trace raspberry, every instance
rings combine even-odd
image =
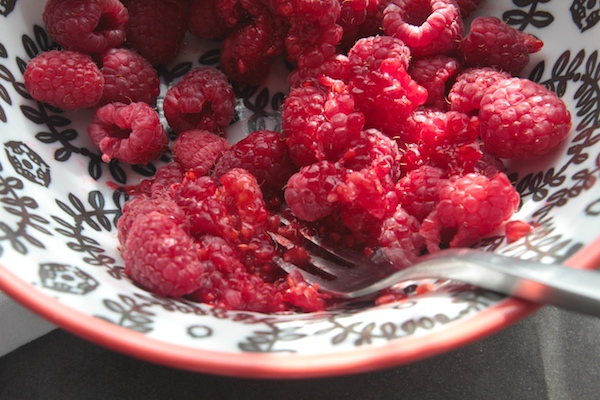
[[[355,75],[349,83],[349,91],[354,97],[356,104],[356,108],[364,114],[366,119],[366,127],[377,129],[390,136],[395,136],[400,129],[403,120],[427,100],[427,91],[415,82],[406,71],[400,59],[387,59],[382,62],[378,70],[372,70],[365,75]]]
[[[425,243],[423,238],[419,232],[421,224],[415,217],[406,212],[400,205],[395,211],[393,215],[385,219],[382,224],[382,228],[378,240],[382,250],[388,259],[400,268],[405,266],[407,267],[415,263],[425,247]]]
[[[428,97],[424,105],[443,110],[448,109],[446,97],[447,86],[460,69],[460,62],[455,58],[443,55],[434,55],[415,60],[408,70],[409,75],[420,85],[426,89],[428,93]]]
[[[222,184],[228,207],[231,212],[238,217],[238,222],[236,226],[240,233],[239,239],[243,241],[248,241],[254,236],[256,232],[262,230],[266,227],[268,215],[261,190],[255,177],[245,170],[241,168],[234,168],[219,177],[219,182]]]
[[[50,50],[39,54],[28,62],[24,75],[24,82],[26,88],[34,99],[64,110],[73,110],[91,108],[99,102],[104,88],[105,81],[100,70],[89,55],[73,51]]]
[[[341,54],[337,54],[334,46],[326,44],[322,46],[315,46],[312,50],[301,54],[297,60],[297,68],[289,74],[288,80],[290,87],[297,87],[302,85],[308,80],[318,81],[324,77],[336,80],[341,80],[345,81],[349,78],[350,74],[348,57]]]
[[[185,224],[185,215],[182,209],[172,202],[162,199],[154,199],[141,195],[133,198],[125,203],[122,210],[122,214],[117,223],[118,235],[119,241],[122,247],[125,246],[128,236],[130,228],[138,216],[152,212],[156,212],[170,218],[179,226],[183,227]]]
[[[150,104],[154,104],[160,92],[160,81],[156,70],[141,56],[137,53],[125,48],[113,48],[103,53],[100,57],[101,71],[105,80],[105,84],[103,94],[99,104],[103,105],[112,102],[130,103],[133,102],[144,102]]]
[[[180,297],[197,290],[200,285],[204,268],[199,256],[198,246],[188,234],[170,217],[159,212],[154,211],[147,214],[140,214],[132,224],[122,253],[125,264],[125,272],[134,280],[145,288],[161,296]]]
[[[480,128],[479,121],[476,117],[470,117],[466,114],[455,111],[442,111],[430,109],[421,109],[415,111],[408,117],[399,133],[399,139],[409,143],[416,143],[420,144],[425,148],[422,150],[430,150],[440,145],[453,144],[462,144],[472,142],[478,137]]]
[[[202,129],[220,134],[233,118],[235,111],[235,97],[233,89],[226,76],[217,69],[210,67],[199,67],[189,72],[178,82],[167,91],[163,104],[164,114],[171,128],[178,133],[188,130],[197,129]]]
[[[301,168],[299,172],[291,176],[284,193],[285,199],[287,204],[295,215],[299,218],[306,221],[316,221],[325,217],[330,214],[334,209],[337,201],[337,197],[334,192],[341,180],[341,175],[339,169],[332,163],[328,161],[321,161]]]
[[[426,165],[422,166],[409,172],[397,182],[396,189],[398,195],[399,201],[403,208],[408,213],[421,221],[431,212],[439,200],[438,195],[438,185],[448,177],[443,169]]]
[[[292,89],[289,94],[285,99],[282,108],[281,126],[283,138],[284,137],[292,159],[297,166],[303,166],[311,164],[315,162],[320,158],[318,145],[320,136],[318,131],[321,125],[325,123],[324,112],[324,107],[326,100],[326,92],[321,88],[309,85]]]
[[[185,170],[193,170],[196,176],[208,175],[217,160],[227,149],[228,143],[225,139],[205,130],[191,130],[181,133],[174,141],[172,147],[172,152],[174,160],[180,164]]]
[[[200,38],[213,39],[217,39],[225,37],[233,28],[219,15],[217,1],[211,0],[190,0],[190,3],[187,18],[187,28],[190,33]],[[237,20],[236,22],[233,26],[237,25]]]
[[[447,181],[443,181],[439,188],[439,202],[434,209],[423,221],[420,231],[425,239],[428,251],[433,252],[440,250],[440,241],[449,240],[449,247],[461,247],[470,245],[483,236],[491,233],[498,228],[513,215],[519,203],[519,195],[504,173],[499,173],[491,178],[481,175],[473,173],[462,176],[453,176]]]
[[[181,182],[184,176],[181,166],[175,162],[170,162],[158,168],[158,169],[154,177],[150,181],[149,195],[153,198],[171,199],[173,192],[173,188]]]
[[[518,220],[514,220],[516,221],[511,221],[507,222],[505,228],[505,232],[507,243],[512,243],[528,235],[534,228],[534,226],[528,223]]]
[[[530,54],[539,51],[543,45],[542,41],[507,24],[496,17],[478,17],[473,20],[470,27],[470,32],[463,39],[459,49],[459,53],[465,66],[469,67],[490,67],[507,72],[513,75],[519,75],[529,62]]]
[[[238,234],[234,231],[234,222],[218,190],[216,181],[209,177],[203,176],[196,179],[184,181],[177,189],[173,196],[173,200],[185,213],[188,221],[190,233],[194,238],[199,238],[205,235],[211,235],[221,237],[229,242],[231,242],[236,239]]]
[[[96,110],[91,122],[88,126],[88,134],[93,144],[101,150],[103,162],[109,162],[113,159],[130,164],[146,164],[159,157],[167,151],[169,137],[161,123],[157,112],[148,104],[139,102],[130,104],[118,103],[110,103]]]
[[[121,2],[117,0],[88,0],[83,2],[78,0],[49,0],[44,7],[43,20],[50,36],[65,49],[91,53],[102,53],[110,48],[120,46],[125,40],[128,29],[129,14]]]
[[[345,170],[342,174],[342,181],[337,187],[334,196],[328,196],[333,199],[338,199],[344,205],[343,210],[350,218],[345,220],[347,227],[353,232],[363,232],[367,229],[358,224],[357,214],[373,216],[376,220],[381,220],[391,209],[397,205],[396,198],[392,198],[393,202],[390,206],[390,199],[386,196],[387,192],[383,186],[381,180],[375,175],[374,171],[368,170],[357,171],[349,170]]]
[[[338,165],[344,168],[355,171],[368,171],[385,184],[388,183],[394,184],[398,179],[400,175],[400,163],[401,155],[396,142],[379,131],[371,129],[360,132],[360,136],[350,143],[345,151],[338,161]]]
[[[365,123],[365,118],[364,114],[355,110],[355,106],[354,97],[349,93],[348,88],[343,82],[332,80],[327,83],[329,91],[327,92],[326,101],[323,107],[323,114],[324,120],[318,129],[318,136],[319,140],[318,149],[318,156],[333,161],[337,161],[356,140],[360,140]]]
[[[470,68],[460,73],[457,77],[449,92],[448,97],[450,104],[450,110],[459,111],[467,114],[474,113],[478,113],[480,107],[481,99],[486,89],[496,82],[502,79],[512,78],[509,72],[502,72],[490,67],[483,67],[481,68]]]
[[[187,0],[121,0],[129,13],[129,30],[127,34],[127,44],[138,51],[153,66],[167,64],[175,58],[181,48],[187,29]]]
[[[269,74],[271,59],[283,52],[284,26],[279,19],[272,18],[268,13],[256,18],[252,18],[237,28],[227,36],[222,45],[220,59],[223,70],[231,79],[239,83],[257,85],[264,81]]]
[[[290,176],[298,170],[291,160],[285,141],[279,132],[263,130],[254,132],[224,151],[215,166],[214,175],[218,178],[230,170],[236,168],[243,168],[255,176],[266,198],[271,198],[280,195]]]
[[[217,306],[226,309],[233,309],[269,313],[285,310],[290,305],[284,304],[283,295],[275,285],[265,282],[261,278],[247,272],[244,268],[235,249],[218,237],[206,236],[200,240],[201,257],[206,267],[205,276],[200,286],[191,296],[194,300]]]
[[[434,54],[446,54],[456,50],[464,32],[464,27],[458,6],[454,0],[393,0],[384,10],[382,26],[386,34],[400,39],[410,48],[413,57],[421,57]]]
[[[470,15],[478,7],[482,0],[455,0],[460,10],[463,19]]]
[[[543,86],[527,79],[513,78],[499,81],[486,90],[481,102],[479,117],[481,124],[481,137],[488,151],[502,158],[527,159],[538,157],[546,154],[561,144],[569,133],[571,126],[571,118],[570,113],[565,104],[557,95]]]
[[[355,42],[353,46],[349,49],[348,54],[350,69],[353,75],[359,75],[367,73],[370,70],[378,69],[384,60],[390,58],[395,58],[400,59],[404,68],[408,70],[410,61],[410,49],[399,39],[389,36],[369,36],[371,37],[362,38]]]

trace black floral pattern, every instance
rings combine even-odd
[[[503,298],[495,293],[457,284],[436,292],[443,306],[440,310],[425,309],[419,296],[378,308],[382,316],[374,316],[373,310],[361,308],[339,309],[319,314],[297,315],[269,315],[230,311],[188,301],[165,298],[148,293],[132,284],[125,275],[116,244],[116,225],[128,193],[119,187],[137,183],[139,179],[153,175],[160,164],[170,160],[168,155],[158,162],[147,166],[124,166],[117,162],[104,163],[87,138],[85,127],[77,118],[87,118],[85,113],[74,115],[34,101],[25,90],[22,78],[28,59],[39,53],[57,47],[41,26],[33,25],[20,38],[20,46],[10,45],[4,37],[0,37],[0,126],[4,151],[0,155],[0,203],[3,216],[0,220],[0,259],[7,254],[23,256],[42,254],[48,257],[19,267],[30,272],[29,279],[38,288],[67,303],[74,297],[94,303],[91,315],[115,325],[150,335],[159,334],[161,325],[174,320],[181,325],[173,328],[186,343],[211,343],[218,340],[222,330],[235,325],[241,333],[230,351],[257,353],[296,353],[307,340],[338,349],[378,344],[443,329],[445,325],[498,304]],[[562,51],[532,66],[529,78],[546,86],[567,101],[571,108],[575,122],[570,143],[559,156],[560,161],[525,172],[517,168],[509,173],[525,204],[534,209],[526,216],[537,226],[533,233],[509,245],[501,234],[479,242],[480,247],[518,257],[560,263],[578,252],[590,239],[561,228],[560,215],[576,202],[582,202],[581,213],[591,222],[600,216],[599,176],[600,172],[600,60],[597,51],[573,42]],[[572,18],[571,28],[588,36],[599,29],[600,1],[512,0],[499,17],[519,29],[555,29],[559,9]],[[249,132],[262,129],[279,129],[279,113],[286,91],[272,86],[235,86],[237,113],[231,124]],[[158,70],[164,88],[168,87],[197,66],[219,66],[219,51],[213,44],[206,51]],[[95,183],[92,187],[62,187],[61,172],[80,168],[84,178]],[[34,128],[33,134],[9,132],[15,119],[21,119]],[[0,15],[11,16],[17,1],[0,0]],[[47,248],[50,241],[63,247],[57,250]],[[103,284],[111,287],[103,292]]]

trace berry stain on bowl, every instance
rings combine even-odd
[[[2,75],[0,117],[6,128],[21,127],[5,141],[6,156],[0,160],[0,192],[7,220],[0,226],[6,235],[0,242],[1,288],[43,315],[61,313],[64,327],[96,341],[112,337],[112,347],[143,358],[196,370],[248,376],[312,376],[360,371],[417,360],[490,334],[535,310],[534,306],[455,282],[418,281],[385,291],[372,300],[344,307],[299,276],[281,271],[273,257],[302,262],[302,248],[287,250],[276,246],[268,232],[275,231],[293,240],[298,233],[278,218],[279,213],[313,232],[329,245],[369,254],[389,248],[399,269],[445,247],[478,247],[508,255],[591,268],[600,255],[593,247],[597,203],[599,107],[598,54],[592,39],[594,24],[583,24],[589,5],[547,2],[546,20],[537,19],[535,7],[507,1],[439,0],[298,1],[102,0],[88,1],[50,0],[20,29],[22,41],[2,40]],[[292,353],[298,360],[284,366],[263,354]],[[22,1],[6,16],[27,15],[34,2]],[[300,367],[301,360],[324,357],[321,368]],[[562,28],[577,41],[557,42],[553,35]],[[127,351],[128,334],[143,334],[140,344]],[[240,364],[246,361],[263,363],[263,373]],[[21,257],[29,260],[27,269],[12,267]],[[85,280],[88,290],[70,288]],[[341,367],[340,354],[352,361]],[[473,331],[465,335],[460,328],[469,325]],[[31,285],[24,290],[14,280]],[[41,305],[49,295],[53,303]]]

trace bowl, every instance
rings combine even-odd
[[[23,71],[29,59],[53,45],[43,26],[39,0],[4,1],[0,9],[0,124],[3,150],[0,155],[0,289],[47,320],[94,343],[145,360],[182,369],[231,376],[271,378],[317,377],[357,373],[415,362],[465,345],[498,331],[539,309],[536,305],[460,284],[445,284],[428,293],[387,304],[311,313],[264,314],[220,309],[203,304],[157,296],[133,284],[124,272],[123,261],[117,248],[116,224],[124,198],[114,185],[134,184],[154,173],[157,163],[144,167],[104,163],[84,133],[93,111],[64,112],[33,101],[23,85]],[[506,255],[564,264],[577,268],[595,268],[600,262],[600,240],[596,239],[600,212],[600,62],[597,36],[600,26],[597,4],[581,2],[525,2],[485,0],[474,15],[493,15],[544,40],[543,50],[533,55],[522,76],[538,81],[559,94],[572,112],[573,126],[567,142],[551,154],[533,162],[512,162],[508,171],[522,197],[522,205],[514,218],[537,223],[533,233],[510,244],[502,234],[483,239],[478,246]],[[275,61],[267,82],[239,92],[237,119],[226,131],[233,142],[263,127],[278,129],[278,100],[287,92],[287,65]],[[162,69],[162,94],[170,83],[197,65],[217,66],[218,42],[189,38],[177,59]]]

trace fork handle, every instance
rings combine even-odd
[[[547,304],[574,311],[600,317],[600,273],[596,271],[576,269],[556,264],[547,264],[507,257],[487,252],[467,249],[462,249],[457,251],[448,258],[444,257],[444,264],[448,263],[448,268],[442,267],[444,277],[461,281],[494,291],[542,304]],[[430,269],[439,276],[440,268],[439,261],[432,260],[423,262],[422,268]]]

